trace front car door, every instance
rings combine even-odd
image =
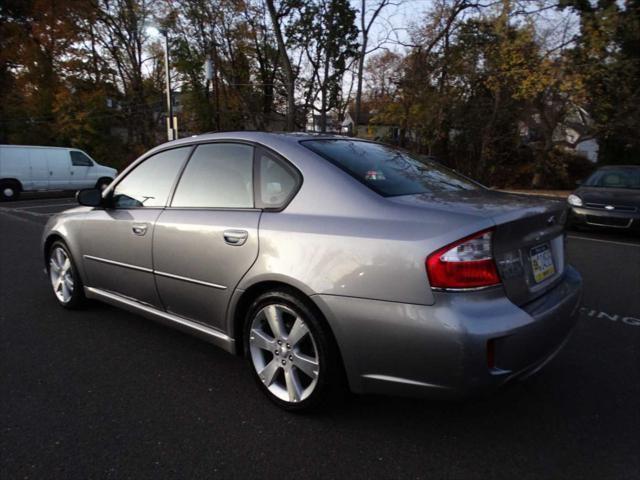
[[[169,207],[162,212],[156,223],[153,244],[154,267],[157,287],[163,304],[168,312],[223,330],[226,308],[235,287],[257,258],[258,250],[258,227],[261,211],[255,207],[253,195],[253,177],[254,147],[246,144],[225,142],[200,144],[191,157],[180,179]]]
[[[87,155],[80,151],[72,150],[69,153],[71,161],[71,180],[74,189],[89,188],[95,186],[96,180],[92,174],[91,176],[91,170],[94,166],[93,162]]]
[[[87,285],[121,295],[161,309],[153,274],[152,249],[153,229],[156,220],[166,205],[173,186],[183,165],[193,147],[181,147],[160,152],[148,158],[134,168],[109,191],[106,200],[108,207],[103,209],[96,209],[88,214],[81,233],[84,266],[87,276]]]

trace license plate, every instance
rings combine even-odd
[[[544,244],[534,247],[530,251],[530,258],[534,279],[536,283],[539,283],[553,275],[555,272],[555,268],[551,251],[548,244]]]

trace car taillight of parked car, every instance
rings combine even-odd
[[[459,240],[429,255],[426,261],[427,274],[432,287],[447,289],[461,289],[485,287],[501,283],[492,253],[492,245],[493,229],[481,231],[468,237]]]

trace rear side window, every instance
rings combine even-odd
[[[288,164],[269,153],[264,151],[260,151],[259,160],[259,205],[262,208],[279,208],[283,207],[297,190],[300,181],[298,173]]]
[[[93,162],[87,155],[82,152],[78,151],[71,151],[70,154],[73,167],[74,166],[86,166],[90,167],[93,166]]]
[[[302,141],[302,145],[323,157],[349,174],[376,192],[384,196],[395,196],[446,191],[474,190],[483,188],[478,184],[432,161],[419,159],[418,157],[386,145],[353,140],[324,140]]]
[[[199,145],[189,161],[183,173],[176,190],[171,205],[172,207],[201,208],[253,208],[253,162],[254,148],[248,145],[231,143],[214,143]]]
[[[161,152],[146,159],[133,170],[121,181],[116,186],[113,192],[113,206],[120,209],[151,207],[165,207],[172,187],[182,166],[192,147],[183,147]]]

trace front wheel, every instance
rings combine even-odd
[[[250,306],[245,321],[245,351],[253,373],[260,387],[272,401],[284,409],[298,411],[312,409],[333,398],[340,382],[341,364],[337,347],[323,320],[319,316],[307,303],[288,291],[273,291],[260,295]]]
[[[100,178],[96,183],[95,189],[96,188],[102,191],[106,189],[110,184],[113,180],[109,178]]]
[[[51,285],[55,296],[59,304],[65,308],[72,309],[80,308],[85,303],[85,298],[83,290],[83,286],[72,258],[65,244],[59,241],[55,241],[52,245],[49,251],[48,264],[48,271]]]

